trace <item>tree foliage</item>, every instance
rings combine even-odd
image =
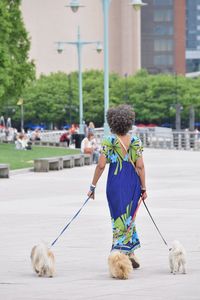
[[[134,76],[124,77],[114,74],[110,74],[110,85],[109,89],[110,99],[110,106],[126,103],[132,105],[136,113],[136,119],[137,123],[154,123],[158,125],[165,123],[174,123],[175,117],[175,103],[181,103],[183,107],[182,115],[182,119],[186,127],[188,126],[189,112],[190,105],[195,105],[196,112],[200,113],[200,79],[189,79],[182,76],[177,76],[164,74],[158,75],[150,75],[144,70],[142,70]],[[70,74],[60,73],[53,73],[47,76],[43,75],[38,79],[29,84],[24,91],[23,96],[25,103],[25,122],[53,124],[60,127],[65,124],[74,123],[79,123],[79,105],[78,82],[78,74],[75,72]],[[84,119],[86,122],[93,121],[96,126],[103,126],[104,105],[103,72],[99,71],[88,71],[83,73],[83,93]],[[15,118],[19,120],[21,116],[16,114]]]
[[[22,91],[29,80],[33,80],[34,76],[34,66],[33,62],[29,62],[28,55],[30,44],[29,38],[24,26],[20,9],[21,0],[0,0],[0,22],[1,26],[0,31],[0,102],[1,112],[5,111],[5,106],[12,105],[17,101],[16,99],[21,95]]]

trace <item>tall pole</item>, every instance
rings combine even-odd
[[[128,75],[126,72],[124,75],[125,80],[125,84],[124,97],[124,102],[125,104],[129,104],[128,101],[129,103],[128,99],[129,101],[128,97],[129,99],[128,94],[128,86],[127,79]]]
[[[176,71],[175,73],[175,99],[176,105],[175,103],[176,113],[175,128],[178,131],[182,130],[181,129],[181,113],[182,107],[180,103],[179,104],[178,95],[178,79]]]
[[[21,132],[23,132],[24,128],[24,111],[23,102],[21,105]]]
[[[109,107],[109,9],[111,0],[102,0],[103,8],[104,28],[104,134],[106,135],[110,132],[106,117],[107,111]]]
[[[177,103],[176,106],[176,122],[175,127],[177,131],[180,131],[181,129],[181,113],[182,107],[180,103]]]
[[[189,129],[190,131],[194,131],[195,127],[195,110],[193,105],[190,106],[189,115]]]
[[[72,122],[72,111],[71,113],[72,107],[72,91],[71,80],[71,76],[69,73],[68,78],[69,92],[68,97],[69,95],[69,122],[70,126]]]
[[[80,29],[78,26],[77,40],[73,42],[57,42],[58,47],[57,49],[58,53],[62,53],[63,49],[63,45],[68,44],[66,45],[71,45],[76,46],[77,50],[78,58],[78,73],[79,91],[79,132],[80,134],[84,134],[83,114],[83,101],[82,82],[82,60],[81,58],[82,48],[85,44],[86,45],[94,44],[99,45],[100,42],[98,41],[90,41],[92,42],[82,41],[81,38],[80,33]],[[101,53],[100,52],[100,51],[97,52]],[[98,46],[97,49],[98,50]]]
[[[84,133],[83,116],[83,101],[82,84],[82,66],[81,55],[82,45],[80,37],[80,28],[78,27],[77,41],[77,45],[78,63],[78,68],[79,86],[79,125],[79,133],[82,134]]]

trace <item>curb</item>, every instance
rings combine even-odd
[[[26,168],[22,169],[10,170],[10,175],[15,175],[22,174],[26,173],[31,172],[35,169],[32,168]]]

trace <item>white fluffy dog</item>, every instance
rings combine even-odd
[[[34,270],[38,275],[40,277],[53,277],[55,273],[55,260],[53,252],[43,243],[40,243],[32,248],[31,254],[31,258],[32,264]]]
[[[110,272],[112,277],[120,279],[128,279],[129,276],[133,269],[132,264],[128,256],[123,253],[122,253],[119,251],[112,251],[108,258],[108,263]]]
[[[169,260],[170,270],[174,275],[182,269],[182,273],[185,274],[186,274],[185,263],[186,265],[186,252],[184,248],[179,241],[174,241],[170,250],[169,255]]]

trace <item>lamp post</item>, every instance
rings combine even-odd
[[[96,44],[96,49],[98,53],[100,53],[102,49],[101,43],[98,41],[82,41],[81,38],[80,33],[80,29],[78,26],[77,39],[77,40],[73,42],[57,42],[57,51],[59,54],[63,52],[64,48],[64,45],[71,45],[76,46],[77,50],[78,58],[78,72],[79,92],[79,132],[80,134],[84,134],[83,114],[83,102],[82,83],[82,55],[81,57],[82,51],[82,47],[86,45],[95,44]]]
[[[182,130],[181,129],[181,112],[183,109],[183,107],[179,101],[178,92],[178,78],[177,73],[174,74],[175,78],[175,104],[176,102],[175,106],[176,112],[175,129],[178,131]]]
[[[109,11],[111,0],[100,0],[102,1],[103,9],[104,29],[104,134],[108,134],[109,132],[109,127],[106,118],[106,114],[109,107]],[[147,3],[143,3],[142,0],[131,0],[130,3],[136,10],[138,10],[143,6]],[[71,0],[69,7],[72,7],[71,8],[73,12],[77,12],[78,8],[81,7],[80,2],[79,0]]]
[[[175,127],[177,131],[180,131],[181,129],[181,112],[183,109],[182,105],[179,103],[178,102],[175,106],[176,110],[176,118]]]
[[[21,98],[20,98],[17,103],[17,105],[21,107],[21,132],[23,132],[24,128],[24,100]]]
[[[124,102],[125,104],[129,104],[129,100],[128,89],[128,82],[127,81],[128,75],[126,72],[124,75],[125,82],[124,95]]]
[[[100,42],[92,42],[82,41],[81,38],[80,33],[80,29],[78,25],[77,40],[73,42],[57,42],[57,51],[59,54],[63,52],[64,48],[64,45],[71,45],[76,46],[77,50],[78,58],[78,69],[79,95],[79,130],[80,134],[83,134],[84,132],[83,117],[83,93],[82,74],[82,56],[81,58],[82,51],[81,51],[83,46],[87,45],[96,44],[96,49],[99,54],[102,50],[102,47]]]
[[[191,105],[189,111],[189,129],[190,131],[194,131],[195,129],[195,110],[194,105]]]

